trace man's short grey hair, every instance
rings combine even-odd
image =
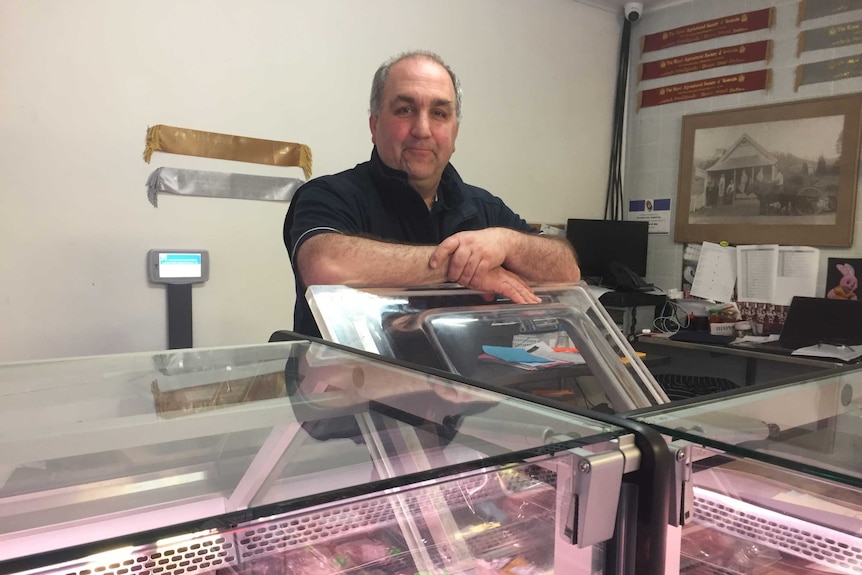
[[[399,54],[389,59],[380,66],[375,73],[372,83],[370,101],[370,114],[378,118],[381,111],[383,92],[391,67],[401,61],[408,59],[425,59],[430,60],[438,64],[446,70],[452,81],[455,93],[455,108],[457,121],[461,122],[462,98],[461,84],[457,76],[439,55],[433,52],[424,50],[416,50]]]

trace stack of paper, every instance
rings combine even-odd
[[[698,297],[723,302],[732,301],[735,286],[737,291],[736,300],[743,302],[759,302],[783,305],[789,305],[794,295],[816,297],[816,285],[820,251],[813,247],[768,245],[746,245],[727,247],[704,241],[692,285],[691,294]]]

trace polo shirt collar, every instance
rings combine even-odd
[[[370,162],[371,166],[371,175],[378,187],[386,196],[391,198],[396,193],[400,198],[404,197],[405,187],[418,196],[418,192],[407,183],[407,174],[403,171],[392,168],[384,164],[375,145],[372,150]],[[448,163],[443,172],[438,192],[439,199],[446,207],[456,207],[465,200],[460,188],[463,182],[460,176],[452,165]]]

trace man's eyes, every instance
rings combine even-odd
[[[397,107],[394,111],[395,115],[400,116],[406,116],[415,113],[415,108],[408,106]],[[443,109],[434,109],[429,113],[434,117],[440,119],[447,119],[450,115],[450,111]]]

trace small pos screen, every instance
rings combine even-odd
[[[190,284],[208,281],[209,269],[209,259],[207,250],[149,250],[147,259],[148,275],[150,281],[155,283],[178,284]]]

